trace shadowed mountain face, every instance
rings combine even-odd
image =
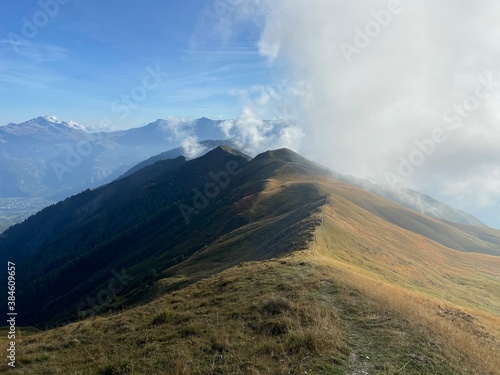
[[[340,174],[334,171],[330,171],[331,175],[336,179],[361,188],[369,192],[382,196],[419,213],[443,220],[453,223],[471,225],[473,226],[486,227],[486,225],[472,215],[438,201],[429,196],[407,188],[391,188],[386,185],[382,185],[374,184],[367,180],[361,179],[353,176]],[[154,156],[138,164],[125,173],[120,178],[131,175],[137,171],[160,160],[165,160],[177,157],[183,154],[182,148],[177,148]],[[221,145],[236,147],[235,142],[227,140],[225,141],[205,141],[199,143],[207,151]],[[325,173],[327,168],[322,168]]]
[[[173,159],[184,155],[184,151],[182,147],[180,147],[161,153],[150,158],[136,165],[119,177],[120,179],[129,176],[142,169],[159,161],[164,160]],[[202,155],[209,151],[219,146],[225,146],[236,147],[235,142],[228,140],[208,140],[199,142],[199,144],[202,149]]]
[[[426,242],[426,251],[439,251],[443,248],[500,255],[500,232],[484,228],[455,225],[426,216],[366,191],[333,178],[330,171],[286,149],[265,152],[252,159],[231,147],[219,147],[200,158],[187,161],[184,157],[159,161],[123,178],[96,190],[89,190],[43,210],[23,223],[8,229],[0,244],[0,257],[3,262],[10,261],[18,265],[18,301],[24,312],[22,324],[38,325],[51,324],[142,301],[155,296],[150,286],[160,277],[178,281],[170,286],[176,288],[249,260],[262,260],[304,248],[313,238],[312,234],[319,223],[318,212],[328,209],[329,215],[337,219],[343,214],[338,240],[345,244],[358,244],[367,241],[357,227],[371,229],[365,235],[378,238],[376,248],[384,248],[396,242],[403,247],[405,235],[415,244]],[[411,245],[415,252],[420,251],[418,245]],[[373,245],[364,245],[370,253]]]
[[[288,159],[289,150],[278,156],[273,153],[265,154],[253,160],[234,149],[220,147],[199,158],[187,162],[183,157],[155,163],[130,176],[95,190],[89,190],[43,210],[23,223],[10,228],[0,244],[1,259],[17,263],[19,285],[18,292],[19,309],[24,308],[23,324],[49,324],[93,312],[92,298],[105,289],[115,273],[127,272],[127,289],[119,295],[115,295],[105,304],[97,304],[103,309],[115,305],[131,303],[140,299],[149,284],[161,275],[180,272],[175,266],[181,264],[193,280],[248,260],[266,259],[305,245],[315,225],[310,217],[324,201],[312,182],[291,182],[280,186],[274,186],[273,179],[288,178],[295,167],[298,172],[308,169],[307,164],[294,166]],[[40,308],[36,310],[28,308],[35,305]]]

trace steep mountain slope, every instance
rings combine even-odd
[[[205,374],[210,373],[287,374],[291,373],[388,374],[498,374],[500,342],[500,257],[481,253],[500,254],[500,233],[492,229],[453,224],[425,216],[386,199],[333,178],[330,171],[286,149],[270,151],[249,159],[233,148],[220,147],[190,162],[182,158],[160,161],[103,188],[86,192],[47,209],[8,231],[0,246],[2,258],[12,257],[18,265],[20,283],[18,301],[28,323],[57,323],[77,316],[83,319],[113,308],[151,302],[114,315],[87,320],[50,331],[31,334],[21,340],[22,353],[18,373],[69,373],[82,370],[100,374],[113,373]]]
[[[356,200],[341,191],[345,187],[340,186],[329,195],[328,202],[323,208],[323,223],[317,237],[320,254],[327,256],[339,262],[349,263],[351,269],[363,270],[363,274],[379,278],[415,291],[421,291],[451,302],[459,301],[463,305],[500,315],[500,301],[497,297],[500,292],[500,281],[495,275],[500,269],[500,257],[480,254],[468,254],[440,244],[415,232],[388,221],[382,216],[375,216],[371,212],[356,204]]]
[[[313,228],[307,217],[323,202],[312,183],[293,183],[272,193],[273,199],[256,207],[253,202],[268,186],[267,180],[284,168],[288,162],[265,155],[251,160],[234,149],[220,147],[200,158],[188,161],[181,157],[156,163],[128,177],[96,190],[90,190],[44,210],[23,223],[8,230],[0,245],[1,259],[18,263],[19,295],[20,306],[25,307],[24,324],[54,323],[61,319],[76,318],[83,310],[80,306],[86,297],[95,295],[104,287],[113,271],[125,268],[132,279],[128,295],[119,297],[116,304],[135,301],[158,273],[165,272],[184,259],[201,257],[205,261],[196,265],[199,269],[191,275],[193,279],[228,267],[249,259],[266,259],[305,243],[305,234]],[[36,312],[27,308],[34,303],[40,307]]]
[[[374,184],[367,180],[348,175],[343,175],[334,171],[330,171],[331,175],[336,179],[361,188],[367,191],[381,196],[422,214],[453,223],[470,225],[471,226],[486,227],[486,225],[472,215],[438,201],[429,196],[407,188],[391,188],[385,185]],[[122,175],[120,178],[127,176],[157,161],[171,159],[183,155],[183,148],[178,148],[156,155],[138,164]],[[225,141],[204,141],[200,142],[201,146],[206,147],[207,151],[221,145],[237,147],[236,143],[230,139]]]
[[[384,199],[378,199],[371,194],[365,195],[360,193],[352,197],[357,204],[376,215],[381,216],[385,219],[402,227],[432,239],[445,246],[463,251],[477,252],[496,255],[500,255],[500,236],[498,231],[491,230],[473,216],[439,202],[425,195],[409,189],[390,189],[381,185],[376,185],[364,180],[350,176],[339,174],[324,167],[316,166],[315,168],[323,175],[331,175],[337,180],[345,182],[350,186],[354,185],[368,192],[377,194],[394,202],[390,204]],[[179,149],[155,156],[138,165],[124,175],[128,175],[158,160],[165,160],[180,153]],[[469,224],[464,226],[456,226],[452,223]],[[468,235],[470,231],[475,232],[473,236]],[[467,228],[465,233],[459,228]],[[402,206],[407,207],[405,211]],[[313,162],[307,165],[312,166]],[[472,226],[478,228],[468,228]]]
[[[0,232],[50,204],[79,193],[84,190],[112,182],[136,164],[154,155],[179,146],[186,135],[192,133],[200,139],[216,139],[225,137],[218,125],[222,122],[204,118],[192,121],[171,119],[155,121],[145,126],[124,131],[88,133],[84,126],[71,122],[65,122],[50,116],[36,118],[20,124],[9,124],[0,128]],[[221,144],[231,144],[222,141],[215,145],[211,145],[210,150]],[[176,149],[175,157],[185,154],[184,149],[179,153]],[[188,146],[195,147],[191,142]]]
[[[336,194],[345,198],[367,211],[393,224],[410,231],[421,235],[445,246],[462,251],[476,252],[496,255],[500,255],[500,249],[497,242],[500,238],[498,229],[490,231],[492,240],[486,241],[478,234],[488,232],[489,228],[483,227],[473,227],[478,236],[473,236],[461,230],[454,224],[437,219],[424,215],[381,197],[367,192],[361,189],[352,189],[352,185],[345,184],[336,191]]]

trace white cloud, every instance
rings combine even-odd
[[[244,107],[236,120],[227,120],[220,124],[220,126],[227,138],[232,139],[240,149],[250,155],[256,155],[267,150],[285,147],[298,151],[302,139],[304,134],[300,126],[295,122],[291,120],[264,120],[254,112],[252,108],[248,107]]]
[[[197,157],[201,155],[206,151],[206,147],[202,146],[198,141],[197,137],[193,135],[189,135],[184,137],[181,142],[181,146],[183,149],[184,154],[188,159],[192,159]]]
[[[225,120],[219,125],[221,129],[226,137],[226,138],[230,138],[231,134],[231,130],[232,130],[234,126],[234,122],[230,120]]]
[[[206,150],[206,148],[200,144],[198,139],[194,132],[193,126],[193,122],[186,119],[171,116],[162,124],[171,141],[179,142],[183,150],[184,156],[188,159],[193,159],[203,154]]]
[[[399,12],[391,13],[390,21],[376,29],[372,23],[387,14],[391,1],[360,0],[353,2],[338,0],[244,0],[237,15],[225,19],[225,27],[229,29],[242,20],[253,22],[260,30],[260,39],[257,45],[261,54],[270,61],[287,67],[287,84],[292,86],[298,81],[306,89],[307,105],[301,105],[301,117],[307,125],[303,130],[306,135],[301,151],[339,171],[382,182],[384,173],[397,167],[400,157],[406,158],[415,147],[415,139],[429,137],[435,127],[449,127],[442,115],[475,91],[479,77],[488,69],[496,81],[500,81],[500,30],[499,25],[500,3],[485,0],[471,1],[465,0],[419,1],[401,0]],[[494,173],[484,166],[500,166],[498,147],[500,140],[500,87],[494,95],[473,112],[461,128],[449,133],[449,137],[406,182],[410,186],[428,191],[465,207],[465,201],[470,206],[500,201]],[[345,43],[355,46],[358,30],[364,31],[372,27],[368,43],[347,58],[341,46]],[[280,106],[280,100],[267,101],[268,106]],[[277,98],[269,93],[260,99]],[[478,190],[481,180],[485,187]],[[491,207],[498,211],[500,204]],[[438,176],[447,176],[446,182]],[[295,102],[295,113],[299,103]]]

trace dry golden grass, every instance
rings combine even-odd
[[[318,281],[310,267],[283,261],[269,261],[260,263],[248,263],[192,285],[178,292],[171,293],[147,305],[115,315],[88,320],[45,332],[26,334],[19,342],[19,367],[11,373],[26,374],[250,374],[329,373],[342,374],[347,365],[349,349],[343,326],[335,310],[320,297]]]
[[[318,230],[318,250],[321,254],[343,263],[353,271],[438,298],[458,305],[500,316],[500,257],[474,253],[465,253],[448,248],[419,235],[387,222],[363,209],[342,198],[330,197],[329,202],[324,208],[322,217],[323,225]]]
[[[495,339],[487,334],[487,329],[495,320],[485,313],[475,314],[472,321],[449,304],[445,306],[437,300],[346,269],[342,263],[320,253],[317,245],[315,250],[301,251],[281,260],[248,263],[199,282],[180,291],[167,294],[149,304],[114,315],[83,321],[57,329],[38,333],[26,333],[19,341],[19,367],[11,373],[25,374],[305,374],[360,374],[362,370],[380,374],[495,374]]]
[[[334,282],[348,286],[360,292],[365,296],[377,302],[380,306],[381,311],[386,310],[395,311],[409,321],[411,325],[426,333],[438,342],[450,364],[455,367],[464,369],[467,374],[498,374],[500,367],[500,318],[480,312],[443,302],[369,277],[345,270],[337,263],[321,257],[320,264],[331,265],[331,270],[325,272],[325,277],[330,277]]]
[[[360,190],[330,179],[313,177],[305,182],[303,174],[288,174],[286,178],[268,180],[265,191],[253,203],[248,215],[259,217],[271,203],[276,205],[276,196],[298,182],[315,187],[330,198],[316,219],[320,223],[308,250],[295,252],[282,259],[245,263],[199,281],[178,291],[167,293],[150,303],[116,314],[83,321],[53,330],[35,333],[24,330],[18,342],[18,367],[12,374],[175,374],[335,374],[480,375],[500,374],[500,257],[459,252],[390,222],[382,215],[373,214],[384,205],[388,205],[394,214],[404,216],[406,211]],[[230,263],[223,248],[212,263],[203,261],[202,253],[186,262],[192,268],[175,267],[179,272],[157,284],[157,290],[165,290],[196,275],[203,278],[215,271],[206,264],[227,268]],[[249,224],[245,230],[253,230],[267,223],[263,221]],[[284,203],[302,198],[279,195]],[[224,246],[231,247],[235,238],[224,238]],[[472,243],[484,244],[468,231]],[[253,243],[249,240],[244,249],[251,252]]]
[[[468,374],[500,374],[500,281],[498,277],[500,269],[500,257],[455,251],[385,221],[339,197],[331,198],[325,207],[321,216],[322,225],[318,227],[312,247],[315,261],[332,269],[324,274],[336,283],[353,288],[380,305],[381,309],[386,309],[396,312],[406,319],[420,331],[431,333],[442,348],[446,348],[446,359],[456,368],[462,367]]]

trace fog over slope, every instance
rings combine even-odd
[[[481,217],[487,224],[500,227],[500,131],[499,127],[500,69],[497,62],[500,40],[500,30],[497,26],[500,4],[486,0],[474,1],[367,1],[346,2],[338,0],[328,1],[244,0],[220,17],[214,34],[222,43],[238,37],[247,22],[253,23],[259,36],[258,45],[262,56],[268,59],[270,66],[286,67],[274,86],[250,88],[243,105],[242,119],[250,112],[295,115],[304,120],[302,142],[298,150],[337,171],[369,179],[380,184],[394,177],[398,185],[414,188]],[[210,34],[209,26],[201,30]],[[201,40],[207,36],[197,35]]]

